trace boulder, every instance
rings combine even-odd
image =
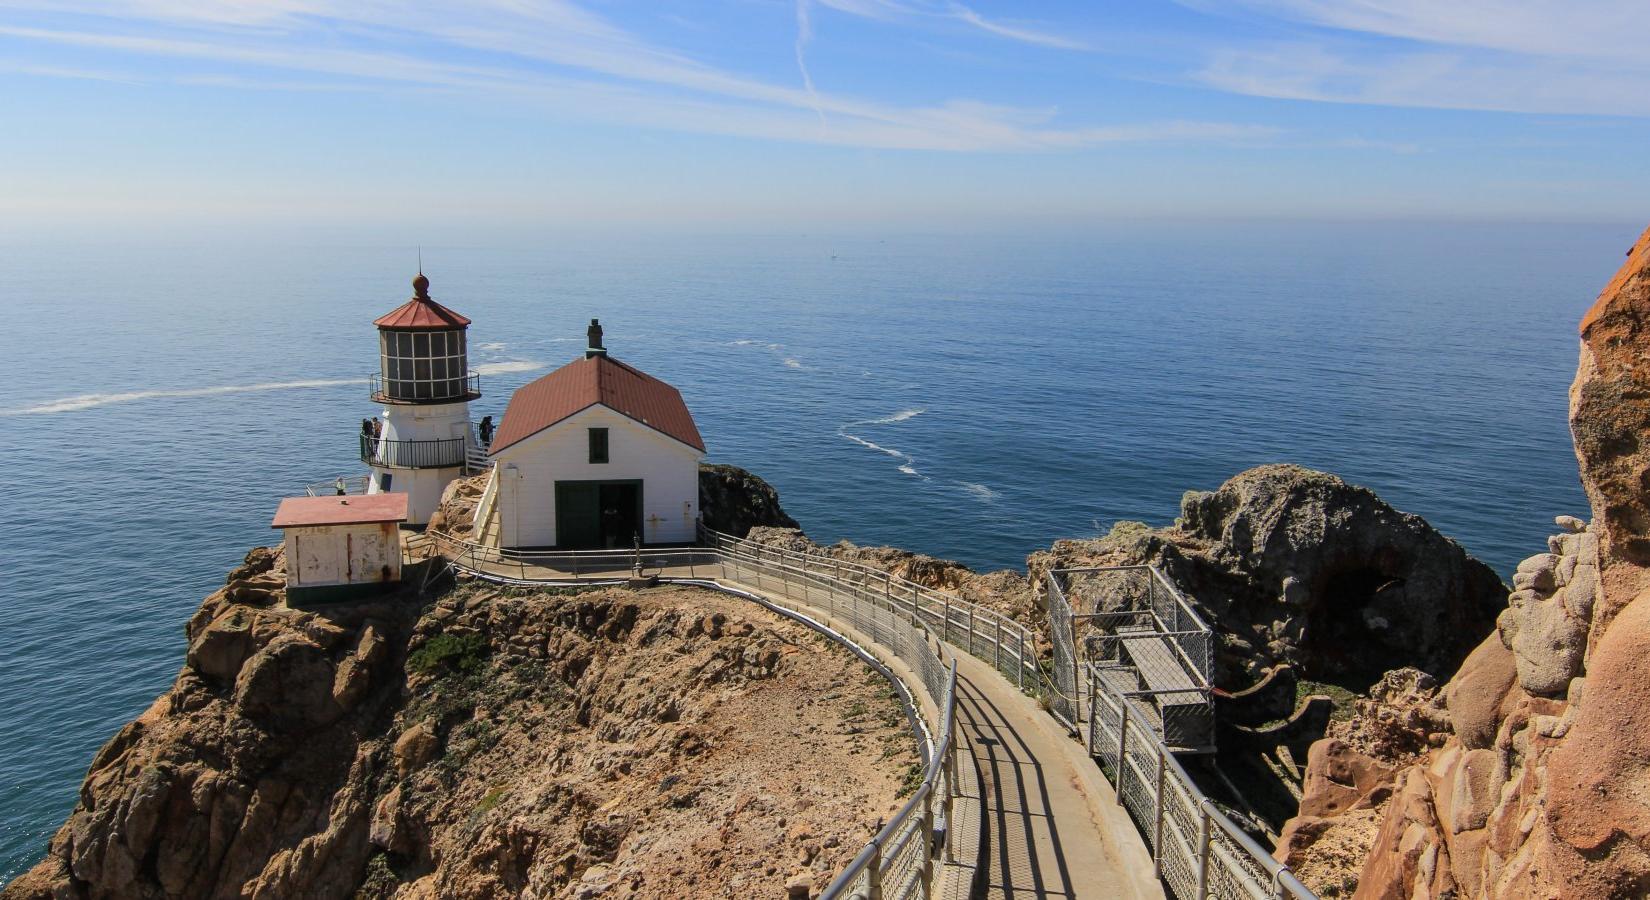
[[[799,524],[785,513],[780,504],[776,490],[766,481],[743,469],[731,465],[705,464],[699,470],[700,515],[703,523],[709,529],[743,539],[753,527],[762,526],[797,528]]]
[[[1121,522],[1108,536],[1090,541],[1064,541],[1030,560],[1033,587],[1043,590],[1043,572],[1056,567],[1156,564],[1181,588],[1220,635],[1217,685],[1236,689],[1256,681],[1267,667],[1292,664],[1307,678],[1360,686],[1399,666],[1414,666],[1441,678],[1451,672],[1492,628],[1507,592],[1495,573],[1418,517],[1395,510],[1370,491],[1329,474],[1291,465],[1266,465],[1238,474],[1214,491],[1187,493],[1175,528],[1157,529]],[[1072,591],[1086,607],[1102,609],[1115,588],[1102,584],[1088,596],[1080,582]]]
[[[1444,695],[1452,732],[1463,745],[1470,748],[1490,747],[1496,733],[1500,708],[1517,675],[1514,656],[1498,634],[1491,634],[1467,658],[1445,689]]]

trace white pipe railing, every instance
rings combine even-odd
[[[898,660],[917,678],[910,684],[897,671],[862,653],[901,692],[914,727],[926,736],[924,778],[901,809],[832,881],[820,897],[913,900],[933,895],[936,856],[948,861],[954,856],[951,802],[957,795],[954,729],[956,690],[955,661],[946,666],[936,649],[943,646],[919,608],[895,599],[902,588],[893,581],[862,577],[866,572],[825,557],[793,560],[721,534],[724,543],[710,547],[604,551],[502,551],[435,532],[427,533],[434,547],[452,566],[477,577],[512,584],[597,584],[623,581],[639,573],[668,582],[716,587],[757,600],[859,650],[851,638],[812,618],[813,609],[829,612],[827,622],[842,622]],[[719,579],[757,587],[759,596],[723,586]],[[931,722],[918,692],[931,703],[939,719]]]
[[[954,742],[955,662],[947,673],[929,639],[943,641],[987,662],[1024,691],[1046,697],[1050,709],[1080,701],[1057,688],[1039,667],[1032,634],[1024,625],[997,612],[860,563],[759,544],[701,528],[702,547],[599,551],[504,551],[431,533],[437,550],[457,569],[491,580],[519,584],[587,584],[623,582],[638,570],[662,580],[720,586],[711,576],[752,585],[777,604],[799,599],[806,608],[824,610],[890,651],[919,676],[922,689],[940,710],[923,782],[901,810],[843,870],[820,897],[859,900],[927,898],[933,887],[933,858],[952,854],[949,803],[956,795]],[[1108,686],[1091,665],[1088,681],[1086,742],[1106,771],[1152,852],[1156,874],[1179,900],[1315,900],[1315,895],[1210,801],[1125,695]],[[1167,582],[1173,631],[1206,627],[1180,593]],[[1055,716],[1075,732],[1083,731],[1080,710],[1071,722]]]

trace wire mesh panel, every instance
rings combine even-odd
[[[1048,609],[1052,658],[1052,692],[1047,701],[1051,711],[1068,724],[1077,725],[1080,716],[1077,681],[1077,652],[1073,632],[1072,610],[1056,577],[1051,573],[1048,577]]]

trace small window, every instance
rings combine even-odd
[[[392,477],[390,473],[381,473],[379,488],[380,492],[389,492],[392,481]]]
[[[609,457],[608,428],[589,428],[588,432],[589,438],[589,463],[594,464],[608,464]]]

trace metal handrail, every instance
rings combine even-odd
[[[1178,898],[1233,897],[1249,900],[1315,900],[1315,895],[1203,794],[1175,756],[1126,698],[1096,677],[1087,692],[1089,711],[1085,740],[1093,754],[1101,746],[1113,748],[1118,763],[1110,773],[1120,801],[1132,814],[1152,852],[1156,874]],[[787,590],[819,588],[847,595],[852,608],[832,607],[850,621],[861,622],[860,603],[870,608],[870,630],[888,627],[876,619],[879,611],[921,635],[953,645],[991,663],[1002,673],[1006,660],[1022,689],[1079,700],[1061,692],[1037,664],[1029,631],[1017,622],[985,608],[858,563],[761,545],[700,527],[706,547],[643,549],[638,557],[651,568],[688,567],[690,579],[660,579],[690,582],[698,567],[728,566],[778,580]],[[886,884],[883,876],[921,830],[933,851],[934,826],[916,813],[933,810],[932,798],[943,807],[955,792],[955,780],[935,771],[954,764],[955,664],[953,660],[940,709],[943,715],[922,785],[887,825],[858,853],[821,896],[827,898],[915,897],[930,889],[932,852],[923,854],[922,869]],[[479,573],[488,564],[517,568],[519,579],[490,574],[495,579],[528,583],[589,583],[612,576],[623,563],[636,564],[638,551],[501,551],[435,533],[432,542],[457,567]],[[573,578],[556,581],[529,574],[531,565],[573,560]],[[1195,819],[1196,833],[1182,834],[1164,798],[1184,796],[1190,805],[1183,811]],[[1146,779],[1131,758],[1142,751],[1153,757],[1157,777]],[[1115,733],[1097,709],[1103,695],[1118,712]],[[950,831],[947,827],[942,850],[950,853]],[[1075,732],[1085,723],[1061,721]],[[1148,780],[1156,783],[1154,792],[1141,790]],[[942,778],[946,795],[935,797]],[[1186,600],[1176,589],[1172,595],[1181,604]],[[1203,624],[1193,612],[1189,621]]]
[[[385,378],[380,372],[369,376],[370,397],[374,402],[394,404],[411,403],[467,402],[482,397],[480,374],[472,369],[464,375],[440,379]],[[449,384],[460,384],[460,393],[418,396],[418,386],[427,384],[433,392],[435,384]],[[400,385],[410,389],[412,396],[403,396],[404,389],[389,390],[385,384]]]
[[[913,899],[931,894],[934,856],[951,854],[950,801],[956,796],[955,747],[956,661],[951,660],[942,685],[928,674],[946,668],[933,649],[944,645],[931,629],[919,604],[905,609],[892,600],[891,580],[872,586],[872,578],[855,581],[843,576],[834,559],[816,556],[801,560],[802,566],[755,549],[761,547],[721,535],[723,543],[711,546],[601,551],[503,551],[438,532],[427,532],[432,547],[455,567],[479,576],[514,583],[567,583],[563,580],[533,575],[530,566],[573,562],[573,583],[590,583],[620,568],[689,568],[688,577],[660,576],[661,581],[721,586],[717,582],[697,577],[700,566],[751,572],[760,587],[764,577],[780,579],[786,600],[799,588],[806,598],[811,586],[826,587],[829,592],[819,602],[900,658],[919,676],[917,686],[908,684],[891,670],[883,671],[911,697],[920,689],[939,712],[940,721],[927,729],[929,747],[923,780],[911,797],[826,888],[820,898],[879,897]],[[841,641],[849,639],[808,618],[809,623]]]
[[[1204,794],[1174,754],[1126,699],[1131,692],[1120,692],[1091,674],[1088,750],[1108,769],[1119,799],[1139,827],[1153,857],[1154,871],[1174,897],[1192,900],[1213,896],[1246,900],[1316,900],[1316,895],[1260,844],[1240,829]],[[1135,762],[1138,750],[1143,750],[1155,772],[1143,771]],[[1187,834],[1182,820],[1196,818],[1196,834]],[[1107,697],[1108,709],[1100,710],[1101,697]],[[1171,813],[1171,803],[1181,815]]]
[[[461,466],[466,463],[468,441],[464,437],[430,440],[392,440],[359,433],[360,460],[370,465],[401,468],[440,468]]]
[[[345,485],[345,495],[361,495],[367,492],[371,476],[363,475],[357,476],[340,476],[332,480],[316,482],[306,486],[305,491],[308,496],[332,496],[338,493],[337,486],[341,482]]]

